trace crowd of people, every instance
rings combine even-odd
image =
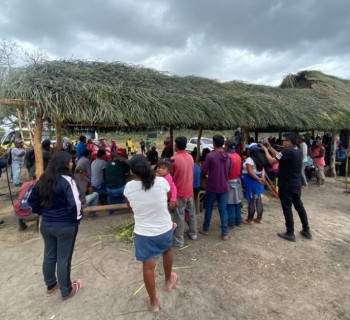
[[[71,281],[70,274],[72,255],[80,221],[83,217],[82,208],[89,206],[126,203],[133,211],[135,222],[135,257],[143,263],[143,276],[148,295],[147,304],[154,313],[160,310],[155,284],[155,257],[163,255],[164,278],[166,291],[171,291],[177,280],[177,274],[172,271],[172,247],[183,248],[186,238],[190,241],[196,241],[199,233],[205,236],[210,236],[213,207],[216,199],[221,225],[220,234],[223,241],[230,240],[230,230],[242,226],[262,223],[264,210],[262,198],[268,181],[277,175],[280,201],[285,220],[286,231],[278,233],[279,237],[292,242],[296,241],[292,207],[297,211],[302,225],[301,236],[312,239],[307,213],[301,199],[301,189],[308,186],[308,177],[309,156],[316,173],[318,186],[323,186],[325,179],[324,171],[326,152],[321,140],[317,138],[313,143],[293,133],[284,133],[281,141],[265,140],[261,143],[252,142],[246,146],[246,152],[241,150],[241,141],[237,137],[226,139],[220,134],[212,136],[214,150],[195,151],[190,154],[186,152],[187,139],[183,135],[175,138],[175,151],[169,139],[164,140],[164,149],[160,158],[156,149],[148,139],[140,141],[140,155],[136,150],[131,138],[126,142],[126,148],[119,148],[113,139],[109,145],[103,137],[97,146],[83,135],[75,146],[68,138],[64,138],[61,151],[52,156],[49,141],[42,141],[45,171],[39,180],[35,180],[34,154],[26,158],[30,165],[33,181],[22,187],[19,205],[28,204],[31,214],[40,215],[42,219],[40,230],[45,243],[43,269],[48,296],[52,296],[59,288],[63,301],[72,297],[82,288],[82,279]],[[16,141],[12,157],[14,185],[20,185],[17,161],[24,161],[26,153],[20,141]],[[203,225],[198,227],[195,199],[201,189],[205,190]],[[247,218],[242,219],[243,198],[248,202]],[[92,211],[86,217],[95,218],[97,213]],[[111,215],[117,214],[117,210],[109,210]]]

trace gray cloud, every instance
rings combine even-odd
[[[295,72],[307,68],[317,68],[335,75],[349,78],[349,68],[341,69],[340,65],[349,65],[350,42],[347,34],[350,27],[350,1],[344,0],[266,0],[262,1],[250,0],[190,0],[88,0],[61,1],[45,0],[0,0],[0,37],[41,48],[59,58],[96,59],[141,64],[181,75],[193,74],[217,79],[223,81],[237,79],[246,81],[277,84],[286,73]]]

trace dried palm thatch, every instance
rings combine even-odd
[[[246,84],[238,81],[220,83],[214,80],[191,76],[179,77],[140,66],[132,66],[117,62],[112,63],[77,61],[52,61],[11,70],[1,88],[0,98],[17,99],[32,101],[36,108],[40,108],[44,118],[57,118],[61,121],[89,125],[100,125],[122,127],[167,126],[178,126],[209,129],[235,128],[239,126],[250,128],[258,128],[277,127],[295,129],[336,129],[346,128],[350,118],[350,109],[332,95],[312,90],[285,89],[266,86]]]
[[[319,116],[323,117],[327,116],[340,125],[341,128],[349,128],[349,120],[347,116],[350,109],[350,80],[343,79],[325,74],[319,71],[302,71],[294,75],[289,75],[284,78],[280,86],[283,89],[289,89],[285,92],[296,89],[300,91],[303,96],[306,91],[308,94],[304,96],[309,98],[311,90],[313,96],[320,100],[319,110],[307,110],[311,108],[307,105],[305,105],[306,112],[309,112],[312,117],[312,112],[318,112],[314,116]],[[318,100],[313,99],[312,103]]]

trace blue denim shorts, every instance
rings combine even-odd
[[[173,235],[173,231],[171,228],[170,230],[160,235],[156,236],[144,236],[136,234],[134,240],[135,251],[136,261],[147,261],[155,258],[166,251],[172,246]]]

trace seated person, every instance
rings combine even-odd
[[[307,162],[305,170],[305,174],[308,181],[311,180],[312,176],[312,174],[315,170],[315,166],[314,165],[313,160],[308,154],[307,158]]]
[[[15,216],[19,218],[19,231],[23,231],[28,228],[27,227],[26,222],[25,224],[24,220],[28,220],[38,218],[38,214],[32,212],[32,210],[27,201],[30,195],[32,189],[33,189],[36,182],[35,177],[34,180],[27,182],[24,183],[21,188],[19,194],[18,198],[15,203],[14,206],[14,212]]]
[[[105,169],[105,175],[106,189],[108,193],[109,200],[109,204],[119,204],[125,202],[123,194],[126,183],[127,176],[129,175],[130,169],[128,164],[127,159],[119,154],[112,154],[112,160],[108,162],[108,163]],[[114,214],[116,212],[111,209],[110,214]]]
[[[99,196],[98,192],[94,192],[90,181],[86,175],[85,168],[81,166],[78,166],[75,171],[75,180],[77,184],[78,188],[80,192],[80,199],[82,204],[82,208],[85,208],[89,206],[95,206],[98,204]],[[95,217],[97,213],[93,212],[91,212],[86,216],[89,217]]]
[[[336,151],[336,161],[339,162],[340,162],[339,169],[339,175],[341,176],[345,176],[346,167],[347,153],[343,145],[341,144],[339,144],[338,148]]]
[[[98,192],[99,194],[100,201],[101,205],[105,205],[107,202],[106,188],[104,176],[104,171],[107,165],[107,162],[105,161],[106,155],[106,151],[104,150],[98,150],[97,152],[97,156],[96,160],[93,161],[91,165],[91,180],[93,191]]]
[[[149,161],[151,165],[156,165],[158,162],[158,157],[159,159],[158,153],[155,146],[152,146],[151,150],[147,153],[147,160]]]

